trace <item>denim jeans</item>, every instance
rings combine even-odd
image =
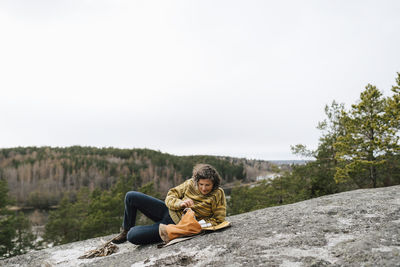
[[[125,197],[125,208],[123,225],[122,225],[125,230],[129,230],[127,237],[127,240],[132,243],[137,245],[161,242],[161,239],[159,235],[159,223],[168,224],[175,224],[171,218],[167,207],[163,201],[136,191],[129,191]],[[135,226],[135,223],[138,209],[141,212],[146,216],[155,222],[155,224],[143,226]]]

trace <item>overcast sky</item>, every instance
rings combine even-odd
[[[335,100],[348,106],[356,101],[366,85],[371,82],[388,95],[400,68],[400,1],[330,1],[326,0],[304,1],[235,1],[203,0],[199,1],[103,0],[0,0],[0,148],[20,146],[69,146],[73,145],[127,148],[147,148],[177,155],[209,154],[269,160],[278,159],[299,159],[290,152],[290,145],[301,143],[313,148],[317,146],[320,133],[316,128],[318,122],[324,119],[324,106]]]

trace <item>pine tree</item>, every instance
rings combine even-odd
[[[396,136],[396,132],[390,124],[386,112],[386,100],[375,86],[368,84],[365,89],[360,95],[360,99],[358,103],[353,105],[348,117],[344,119],[345,131],[344,136],[339,136],[334,146],[337,151],[335,157],[339,164],[335,176],[336,182],[344,182],[351,180],[355,182],[360,187],[370,186],[377,187],[379,178],[378,167],[385,163],[385,154],[392,152],[397,142]],[[367,182],[364,177],[368,177]]]
[[[9,257],[26,253],[30,249],[35,248],[34,240],[35,236],[31,233],[29,220],[22,214],[17,215],[13,212],[8,210],[7,206],[13,203],[8,196],[8,189],[6,181],[0,179],[0,258]]]

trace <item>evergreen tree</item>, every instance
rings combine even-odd
[[[391,90],[393,93],[392,97],[389,97],[386,104],[386,112],[390,126],[398,131],[400,130],[400,72],[398,73],[397,74],[396,81],[396,85],[392,86]],[[396,150],[397,154],[399,152],[399,148],[397,145]]]
[[[0,179],[0,258],[4,258],[22,254],[27,252],[30,248],[31,249],[35,248],[34,240],[35,236],[31,233],[29,220],[22,214],[15,214],[15,212],[9,211],[7,208],[7,206],[13,203],[8,197],[8,189],[6,181]]]
[[[79,214],[76,214],[72,203],[70,203],[69,197],[65,195],[61,201],[57,210],[51,211],[50,210],[48,222],[45,227],[45,231],[44,238],[47,242],[51,242],[55,245],[67,243],[73,241],[79,240],[79,231],[78,231],[80,224],[73,216],[77,216]]]
[[[392,152],[397,143],[396,132],[389,122],[387,114],[385,113],[386,101],[381,92],[374,86],[368,84],[365,89],[360,95],[360,99],[358,103],[352,106],[348,116],[344,119],[345,127],[345,135],[339,136],[337,142],[333,145],[337,152],[335,156],[339,163],[335,176],[335,180],[340,183],[348,180],[352,180],[360,187],[370,186],[377,187],[379,179],[378,167],[385,163],[385,154]]]
[[[400,121],[400,71],[396,78],[396,85],[392,86],[393,95],[387,99],[386,112],[389,123],[393,130],[397,132],[397,135],[393,138],[396,138],[393,149],[393,153],[387,153],[385,164],[379,168],[382,175],[382,180],[383,186],[388,186],[396,184],[400,184],[400,150],[399,141]]]

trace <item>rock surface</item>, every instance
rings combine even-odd
[[[101,239],[97,238],[68,244],[30,253],[1,261],[0,266],[168,266],[329,266],[400,266],[400,185],[386,188],[357,190],[313,199],[289,205],[269,208],[229,217],[228,220],[232,222],[232,228],[204,235],[160,249],[156,245],[138,246],[127,243],[119,245],[119,252],[106,257],[80,260],[77,257],[101,244]],[[108,240],[112,236],[106,236],[102,240]]]

